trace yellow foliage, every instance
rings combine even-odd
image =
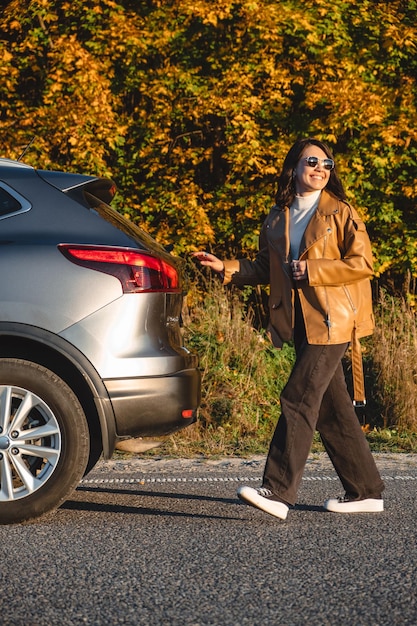
[[[249,253],[256,245],[255,233],[272,203],[279,169],[290,144],[301,135],[316,134],[332,146],[351,201],[373,227],[380,272],[403,264],[417,272],[411,244],[416,193],[415,166],[417,150],[415,60],[417,14],[410,4],[397,0],[387,3],[316,0],[274,2],[267,0],[178,0],[170,2],[129,3],[129,10],[115,0],[87,3],[80,0],[12,0],[0,16],[0,108],[0,139],[4,155],[16,157],[35,135],[36,139],[25,161],[42,167],[77,169],[114,177],[124,193],[116,199],[121,210],[146,227],[163,243],[174,241],[176,253],[207,244],[238,253]],[[410,224],[396,235],[400,241],[390,243],[389,224]]]

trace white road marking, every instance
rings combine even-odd
[[[239,482],[260,482],[262,479],[261,475],[256,477],[173,477],[151,478],[106,478],[84,479],[80,483],[86,485],[107,484],[131,484],[176,483],[194,483]],[[382,479],[386,481],[417,481],[417,476],[405,475],[390,476],[382,475]],[[313,481],[335,481],[339,480],[337,476],[330,476],[322,475],[320,476],[305,476],[301,479],[308,482]]]

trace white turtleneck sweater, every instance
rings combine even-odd
[[[296,196],[290,208],[290,248],[292,260],[295,260],[299,258],[299,250],[301,241],[308,223],[318,206],[321,190],[319,190],[305,196]]]

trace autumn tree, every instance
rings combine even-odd
[[[273,201],[277,174],[287,149],[298,136],[315,135],[330,143],[350,199],[365,217],[373,241],[378,271],[384,278],[417,275],[416,174],[416,61],[417,2],[396,0],[389,2],[328,0],[242,0],[100,1],[14,0],[8,3],[1,17],[0,59],[0,143],[3,156],[17,158],[33,138],[33,142],[23,160],[40,168],[76,169],[114,177],[121,191],[117,207],[146,228],[163,243],[173,242],[178,255],[203,245],[221,254],[252,253],[256,248],[260,224]]]

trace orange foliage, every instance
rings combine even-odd
[[[178,0],[174,3],[154,0],[124,8],[124,1],[103,0],[99,3],[50,0],[12,0],[0,17],[0,139],[2,155],[16,159],[34,136],[35,140],[24,161],[42,168],[75,169],[114,177],[123,193],[118,200],[120,210],[145,227],[164,244],[173,241],[179,254],[206,245],[221,254],[253,252],[260,223],[273,201],[277,174],[287,149],[298,136],[313,134],[331,144],[350,198],[368,221],[379,272],[417,275],[416,178],[417,147],[416,74],[417,2],[347,3],[343,0],[286,0],[278,3],[271,0]]]

